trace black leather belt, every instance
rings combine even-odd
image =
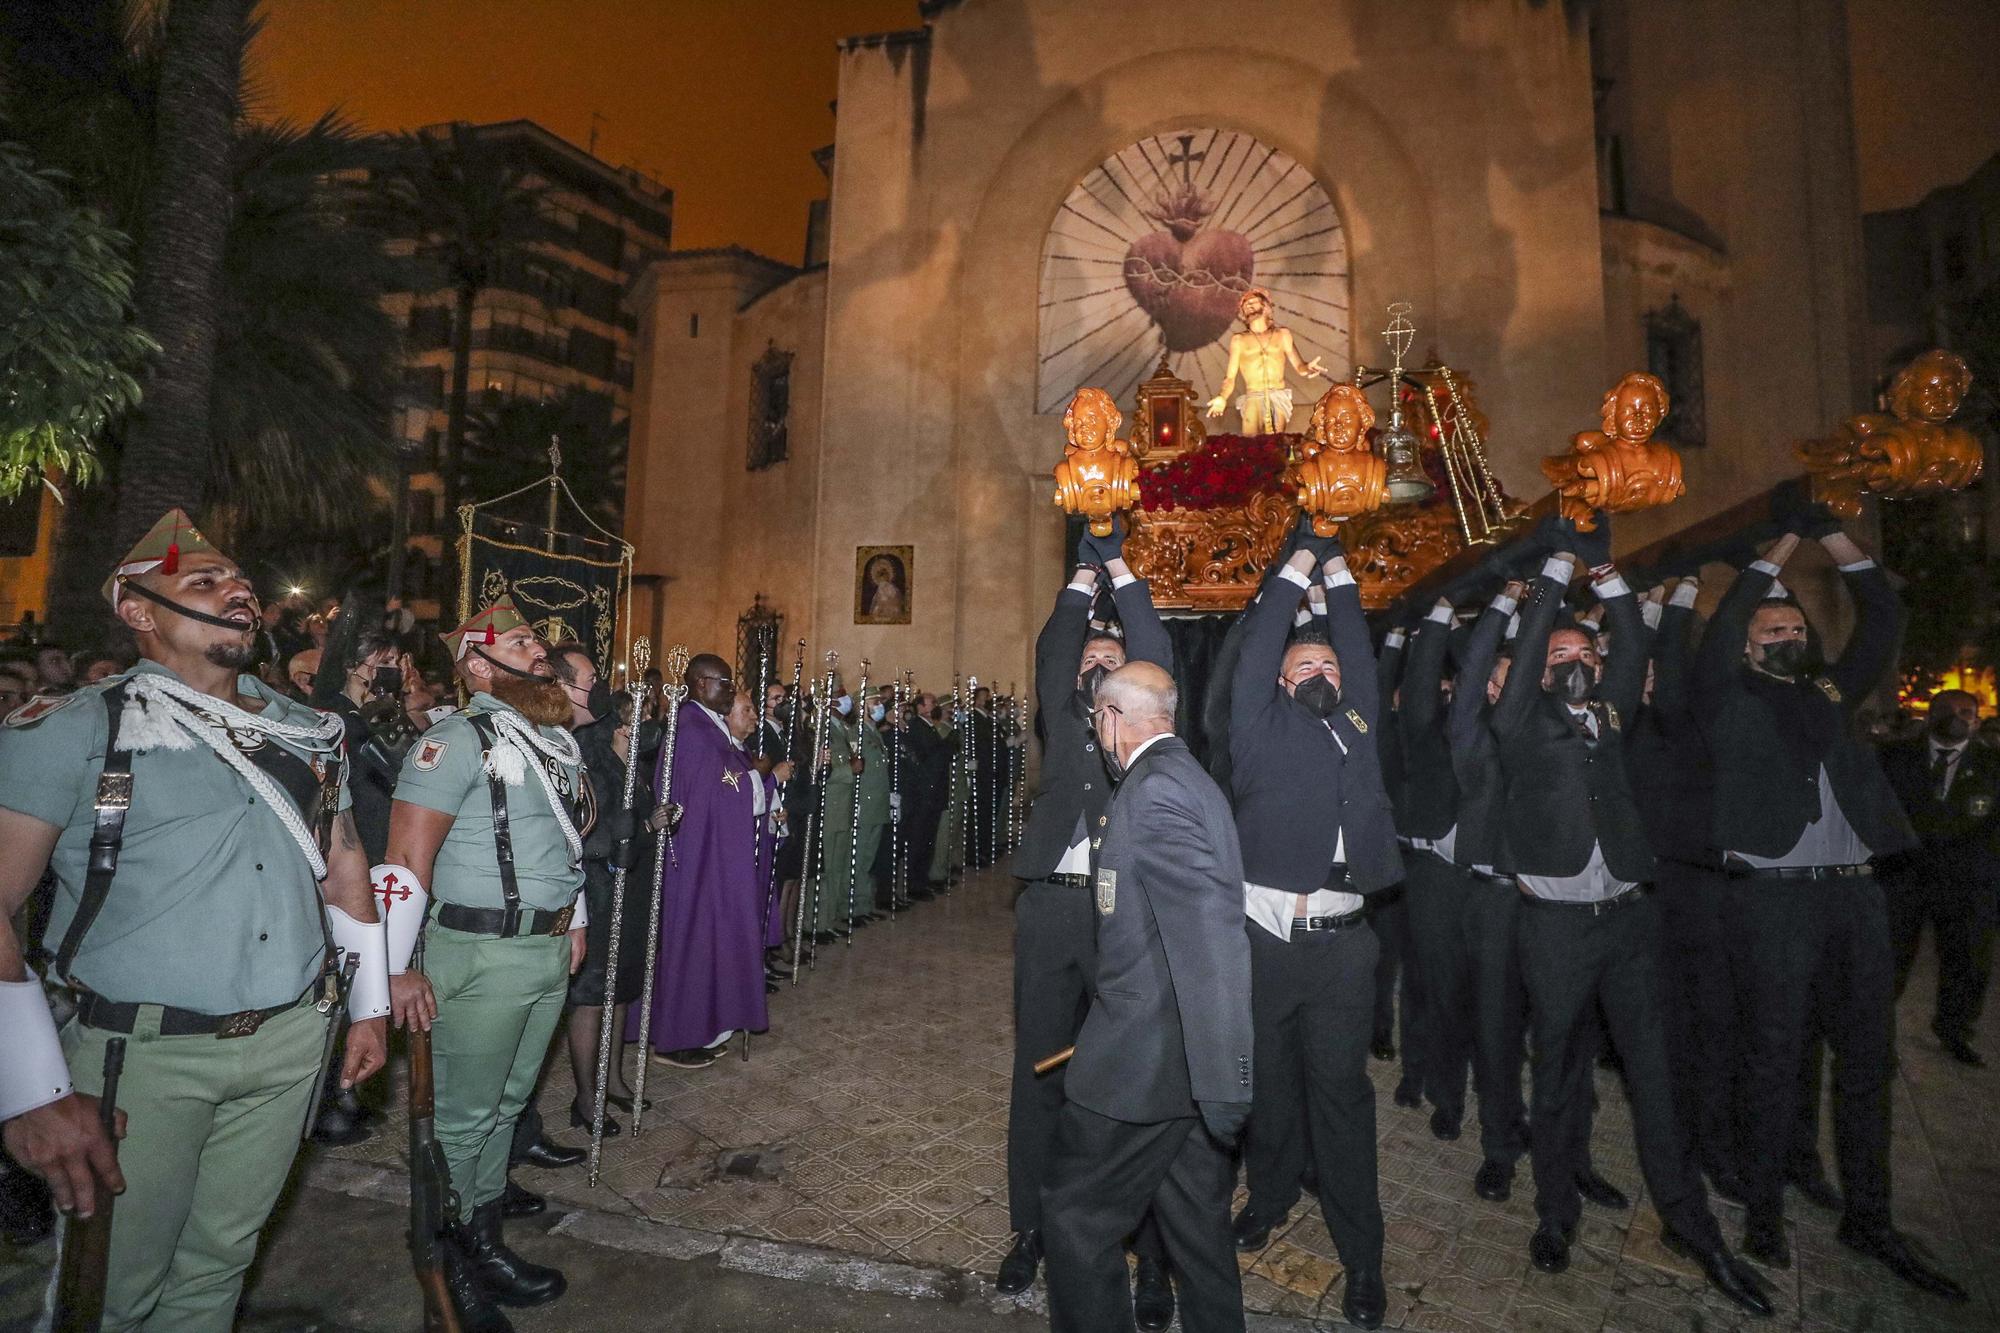
[[[1731,879],[1784,879],[1818,881],[1851,878],[1871,877],[1876,873],[1872,864],[1861,864],[1822,866],[1786,866],[1760,867],[1730,858],[1724,865],[1725,874]]]
[[[1319,932],[1334,933],[1363,924],[1366,919],[1366,911],[1359,910],[1332,916],[1292,917],[1291,928],[1293,932]]]
[[[143,1002],[114,1002],[94,993],[79,989],[76,993],[78,1021],[89,1027],[124,1034],[134,1033],[143,1009],[156,1008],[160,1011],[159,1034],[165,1036],[215,1035],[219,1040],[253,1035],[267,1020],[318,1000],[324,973],[297,998],[274,1006],[220,1015],[204,1013],[172,1006],[150,1005]]]
[[[554,911],[529,908],[485,909],[450,903],[438,903],[433,917],[442,927],[466,933],[511,938],[522,936],[557,936],[568,932],[574,910],[573,905]]]
[[[1092,882],[1090,877],[1086,874],[1076,874],[1054,873],[1044,877],[1045,882],[1062,887],[1081,888],[1090,888]]]
[[[1551,899],[1529,894],[1522,895],[1526,903],[1539,908],[1565,909],[1577,912],[1587,912],[1593,916],[1600,915],[1620,907],[1641,902],[1646,895],[1642,889],[1635,887],[1606,899],[1584,901]]]
[[[1514,877],[1469,866],[1461,866],[1460,869],[1465,876],[1477,882],[1515,889],[1519,886]]]

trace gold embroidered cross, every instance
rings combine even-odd
[[[734,790],[740,790],[739,783],[739,775],[731,771],[724,771],[721,776],[723,782]]]

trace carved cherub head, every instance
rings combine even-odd
[[[1933,349],[1918,357],[1896,375],[1889,391],[1889,406],[1895,417],[1905,421],[1923,421],[1942,425],[1957,411],[1972,382],[1972,376],[1965,362],[1957,355],[1941,349]]]
[[[1362,448],[1364,435],[1375,424],[1375,413],[1362,391],[1350,383],[1337,383],[1319,399],[1312,412],[1308,429],[1308,437],[1323,450],[1346,452]]]
[[[1248,327],[1254,319],[1261,315],[1268,317],[1272,312],[1271,294],[1265,289],[1253,286],[1245,291],[1239,300],[1238,313],[1239,321]]]
[[[1658,377],[1644,372],[1631,372],[1626,375],[1604,397],[1601,404],[1601,431],[1608,437],[1632,444],[1647,443],[1669,410],[1669,396],[1664,384]]]
[[[1077,391],[1063,417],[1063,423],[1067,439],[1074,448],[1093,450],[1112,446],[1122,422],[1122,414],[1106,391],[1091,386]]]

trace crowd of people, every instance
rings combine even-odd
[[[1464,1186],[1480,1200],[1506,1201],[1527,1157],[1538,1220],[1527,1255],[1544,1274],[1567,1270],[1585,1206],[1624,1211],[1629,1200],[1590,1158],[1597,1068],[1617,1071],[1660,1236],[1739,1309],[1769,1317],[1780,1302],[1763,1273],[1791,1267],[1786,1190],[1841,1215],[1838,1240],[1918,1290],[1951,1302],[1967,1293],[1893,1224],[1890,1125],[1895,1010],[1926,922],[1935,930],[1940,972],[1932,1031],[1954,1061],[1982,1065],[1971,1039],[1987,983],[2000,859],[2000,753],[1978,740],[1978,700],[1958,689],[1933,693],[1912,733],[1876,749],[1861,716],[1894,664],[1903,611],[1888,578],[1823,507],[1796,503],[1764,529],[1671,555],[1642,594],[1613,565],[1608,517],[1547,519],[1415,614],[1370,631],[1339,541],[1302,520],[1218,651],[1201,712],[1210,752],[1205,770],[1178,736],[1173,651],[1146,591],[1122,561],[1122,529],[1088,538],[1038,644],[1036,691],[1045,754],[1017,870],[1014,1092],[1007,1150],[1015,1242],[995,1276],[1002,1292],[1024,1292],[1044,1265],[1057,1330],[1166,1329],[1176,1313],[1189,1333],[1245,1327],[1235,1251],[1260,1251],[1304,1193],[1316,1196],[1343,1270],[1342,1311],[1352,1325],[1378,1327],[1387,1309],[1371,1058],[1401,1061],[1395,1102],[1421,1108],[1440,1142],[1466,1134],[1468,1083],[1475,1092],[1481,1164]],[[1807,543],[1836,567],[1857,612],[1849,642],[1831,658],[1780,575]],[[1830,1050],[1837,1189],[1819,1160],[1823,1053]],[[1744,1205],[1748,1223],[1732,1248],[1708,1202],[1712,1193]],[[1694,613],[1704,580],[1720,565],[1733,572],[1703,629]],[[1239,1158],[1248,1202],[1229,1215]]]

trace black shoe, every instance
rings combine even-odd
[[[937,891],[928,887],[913,888],[908,891],[909,899],[919,902],[925,902],[934,901],[938,895]]]
[[[1792,1258],[1781,1222],[1763,1222],[1753,1219],[1748,1223],[1739,1249],[1742,1254],[1770,1268],[1784,1270],[1791,1268]]]
[[[1362,1329],[1374,1329],[1380,1327],[1386,1312],[1386,1291],[1379,1264],[1364,1269],[1349,1269],[1342,1303],[1343,1315],[1348,1322]]]
[[[1244,1252],[1260,1251],[1268,1244],[1270,1233],[1274,1226],[1283,1221],[1284,1217],[1266,1218],[1254,1212],[1247,1204],[1233,1221],[1232,1228],[1236,1250]]]
[[[1040,1231],[1030,1230],[1018,1234],[1014,1245],[1001,1262],[995,1278],[996,1291],[1006,1295],[1017,1295],[1032,1287],[1043,1252]]]
[[[570,1111],[570,1122],[573,1128],[589,1129],[592,1122],[591,1116],[586,1114],[573,1101]],[[622,1132],[622,1128],[607,1112],[603,1129],[603,1138],[608,1139],[618,1137]],[[607,1106],[610,1100],[607,1096]]]
[[[1396,1048],[1392,1039],[1386,1036],[1377,1036],[1371,1044],[1371,1054],[1375,1059],[1383,1061],[1393,1061],[1396,1057]]]
[[[704,1048],[692,1048],[655,1054],[652,1058],[657,1062],[684,1069],[693,1070],[706,1068],[716,1062],[717,1056]]]
[[[1717,1241],[1712,1247],[1699,1246],[1669,1228],[1662,1230],[1661,1240],[1666,1248],[1697,1264],[1712,1287],[1733,1303],[1757,1316],[1770,1317],[1774,1312],[1774,1308],[1757,1275],[1731,1255],[1726,1246]]]
[[[1836,1235],[1843,1245],[1879,1261],[1899,1278],[1927,1293],[1955,1303],[1964,1303],[1969,1299],[1966,1291],[1955,1281],[1928,1265],[1914,1250],[1905,1237],[1889,1227],[1866,1229],[1843,1222]]]
[[[1141,1257],[1137,1263],[1133,1293],[1134,1315],[1137,1328],[1148,1333],[1160,1333],[1172,1324],[1175,1312],[1175,1297],[1165,1265],[1157,1260]]]
[[[1623,1210],[1629,1208],[1629,1201],[1623,1193],[1597,1173],[1594,1168],[1587,1168],[1577,1174],[1575,1182],[1580,1193],[1585,1200],[1599,1207],[1614,1210]]]
[[[1421,1107],[1423,1100],[1422,1092],[1416,1083],[1407,1079],[1399,1080],[1393,1094],[1393,1100],[1397,1106],[1414,1109]]]
[[[458,1317],[458,1325],[463,1333],[513,1333],[513,1325],[493,1302],[476,1277],[473,1262],[455,1234],[442,1248],[442,1268],[447,1297]]]
[[[588,1158],[587,1149],[568,1147],[554,1142],[545,1137],[539,1137],[514,1161],[548,1169],[561,1169],[581,1164]]]
[[[810,938],[815,945],[825,945],[836,941],[840,937],[835,931],[816,931]]]
[[[480,1287],[497,1303],[516,1308],[537,1306],[557,1300],[566,1290],[566,1280],[558,1270],[526,1261],[506,1246],[501,1236],[501,1203],[497,1200],[475,1208],[471,1225],[459,1227],[460,1239]]]
[[[500,1210],[503,1218],[512,1219],[536,1215],[545,1211],[547,1206],[544,1198],[529,1191],[508,1178],[500,1202]]]
[[[1570,1266],[1571,1233],[1544,1221],[1531,1238],[1530,1255],[1534,1267],[1543,1273],[1560,1274]]]
[[[788,980],[793,974],[793,969],[781,963],[775,962],[767,962],[765,968],[767,978],[779,981]]]
[[[1474,1183],[1475,1194],[1482,1199],[1495,1202],[1505,1201],[1511,1197],[1511,1187],[1515,1172],[1514,1164],[1491,1160],[1485,1160],[1475,1176]]]
[[[1820,1208],[1830,1211],[1839,1211],[1843,1205],[1842,1195],[1826,1176],[1816,1160],[1808,1167],[1801,1167],[1788,1175],[1788,1183],[1810,1202]]]
[[[364,1141],[371,1137],[372,1131],[332,1099],[328,1099],[321,1108],[314,1125],[312,1136],[314,1142],[325,1147],[344,1147]]]
[[[1435,1108],[1430,1118],[1430,1128],[1433,1135],[1438,1140],[1448,1142],[1458,1140],[1461,1135],[1461,1115],[1448,1113],[1444,1108]]]

